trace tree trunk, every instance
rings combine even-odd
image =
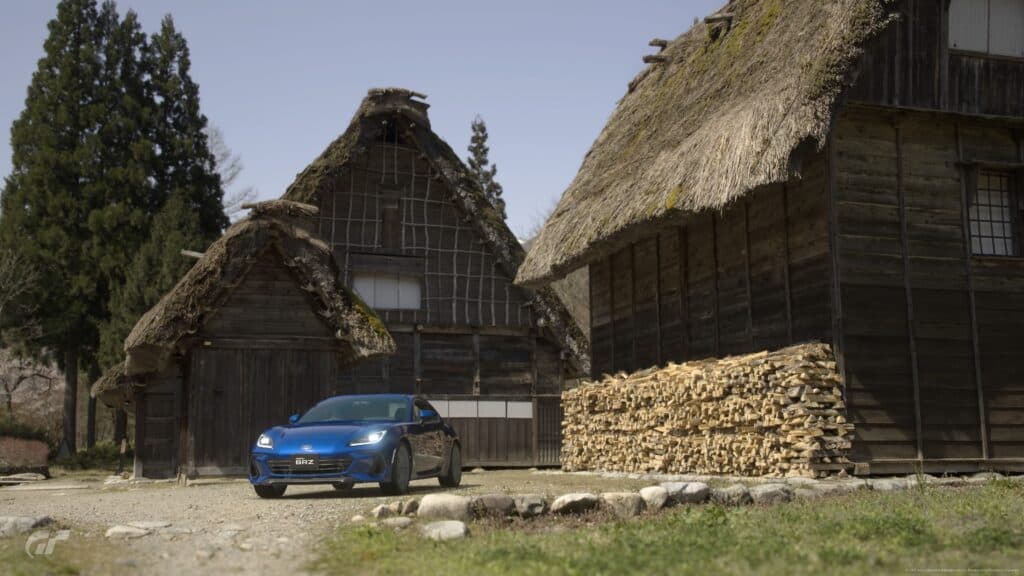
[[[92,448],[96,442],[96,399],[90,394],[88,398],[87,415],[87,423],[86,440],[87,448]]]
[[[77,408],[78,370],[78,351],[76,346],[72,345],[66,353],[64,370],[65,380],[63,426],[63,439],[58,453],[62,456],[70,456],[76,452]]]
[[[122,409],[117,409],[116,411],[114,431],[114,444],[119,446],[122,439],[126,438],[127,432],[127,413]]]

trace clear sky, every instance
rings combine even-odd
[[[120,10],[135,9],[148,33],[156,32],[163,14],[171,13],[190,45],[194,78],[200,85],[203,111],[246,165],[237,184],[254,186],[262,199],[276,197],[345,127],[369,87],[399,86],[427,93],[433,129],[464,158],[472,118],[480,113],[489,127],[492,160],[498,165],[498,180],[504,185],[510,228],[522,237],[529,233],[572,180],[585,154],[634,75],[642,69],[641,55],[657,52],[646,43],[654,37],[673,39],[690,27],[694,19],[714,12],[725,0],[551,0],[473,1],[455,0],[366,2],[315,0],[119,0]],[[56,15],[56,3],[37,0],[5,0],[0,28],[0,123],[4,131],[0,153],[0,178],[10,172],[9,128],[24,106],[25,92],[42,51],[47,22]]]

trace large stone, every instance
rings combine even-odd
[[[401,505],[401,513],[404,515],[408,515],[415,514],[418,512],[420,500],[416,498],[412,498],[403,502]]]
[[[13,474],[0,477],[0,483],[15,483],[34,482],[46,480],[46,476],[40,473],[34,472],[25,472],[23,473]]]
[[[370,517],[377,519],[387,518],[400,515],[402,512],[402,502],[393,502],[391,503],[378,505],[370,511]]]
[[[752,500],[749,489],[745,486],[741,484],[734,484],[724,488],[715,488],[711,490],[710,498],[712,502],[729,506],[737,506],[751,504]]]
[[[710,493],[710,488],[706,483],[700,482],[685,482],[680,490],[676,490],[675,485],[669,492],[670,497],[673,502],[680,504],[703,504],[708,500]]]
[[[171,526],[171,522],[160,520],[145,520],[141,521],[133,521],[126,524],[129,526],[139,528],[146,530],[157,530]]]
[[[871,489],[875,491],[884,492],[898,491],[907,489],[909,484],[902,478],[873,478],[868,481]]]
[[[504,517],[511,516],[515,513],[516,509],[515,501],[512,497],[505,494],[489,494],[475,497],[471,501],[471,508],[474,514],[479,517]]]
[[[514,501],[517,514],[523,518],[532,518],[543,514],[548,511],[548,504],[546,500],[543,496],[536,494],[515,495]]]
[[[603,506],[611,510],[614,514],[620,518],[628,518],[637,516],[643,511],[644,505],[644,499],[638,494],[630,492],[612,492],[610,493],[601,493],[600,498]]]
[[[468,527],[464,522],[455,520],[445,520],[443,521],[438,521],[427,524],[422,527],[422,533],[426,538],[437,541],[444,541],[465,538],[469,533]]]
[[[403,516],[398,516],[396,517],[386,518],[380,523],[386,527],[391,528],[397,531],[405,528],[412,524],[413,520],[411,518]]]
[[[150,530],[127,525],[116,525],[109,528],[105,533],[105,537],[109,538],[124,539],[130,539],[139,538],[150,534]]]
[[[749,489],[750,496],[754,503],[761,504],[773,504],[792,501],[794,494],[793,489],[786,484],[778,483],[770,483],[755,486]]]
[[[428,494],[420,501],[417,513],[417,517],[428,519],[444,519],[467,520],[471,517],[470,499],[465,497],[452,494]]]
[[[661,486],[649,486],[640,490],[640,496],[643,500],[648,510],[655,511],[659,510],[664,507],[668,499],[668,490]]]
[[[566,514],[576,514],[586,512],[595,508],[598,504],[599,500],[596,495],[589,493],[570,493],[558,497],[551,505],[551,510],[553,513]]]
[[[0,537],[8,537],[26,533],[37,528],[50,524],[53,520],[48,516],[0,516]]]

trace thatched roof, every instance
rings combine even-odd
[[[394,352],[395,344],[381,321],[357,296],[343,285],[330,248],[308,232],[308,220],[318,212],[315,207],[282,200],[254,204],[249,216],[230,227],[204,254],[171,290],[138,321],[125,342],[126,359],[125,372],[129,376],[162,371],[187,337],[198,332],[210,314],[226,302],[232,291],[250,269],[257,257],[269,249],[296,275],[320,318],[333,330],[338,355],[348,361]]]
[[[133,396],[133,388],[140,386],[140,382],[134,378],[128,377],[125,371],[125,364],[121,362],[113,366],[94,383],[91,389],[91,397],[99,398],[108,406],[112,408],[124,408],[126,403],[130,402]]]
[[[287,190],[284,199],[319,205],[321,192],[329,189],[329,182],[344,170],[345,166],[367,151],[372,143],[380,140],[381,118],[404,117],[409,124],[407,134],[447,185],[456,206],[477,228],[483,240],[510,278],[514,278],[525,256],[524,250],[501,216],[493,207],[456,153],[431,129],[427,112],[428,104],[416,99],[425,96],[400,88],[371,89],[358,109],[346,131],[301,173]],[[550,288],[543,288],[532,293],[532,305],[536,315],[571,355],[570,361],[582,373],[588,373],[590,364],[588,341],[560,300]]]
[[[893,21],[885,0],[733,0],[717,14],[672,41],[633,82],[585,158],[578,173],[538,237],[516,280],[530,286],[548,283],[624,244],[637,224],[676,217],[686,212],[721,208],[756,187],[786,180],[795,172],[790,156],[803,144],[823,146],[838,99],[867,40]]]

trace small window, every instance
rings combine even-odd
[[[976,184],[968,214],[972,249],[972,254],[987,256],[1020,256],[1020,210],[1013,187],[1014,175],[1008,172],[981,170],[976,177]]]
[[[352,287],[372,308],[383,310],[417,310],[421,308],[421,282],[419,277],[401,274],[376,272],[354,274]]]
[[[949,9],[949,44],[952,49],[1015,57],[1024,57],[1024,11],[1024,0],[952,0]]]

